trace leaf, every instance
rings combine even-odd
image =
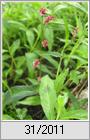
[[[47,38],[48,42],[48,47],[51,52],[53,45],[53,40],[54,36],[53,33],[53,29],[49,27],[48,27],[44,29],[44,36],[46,40]]]
[[[70,110],[64,113],[63,114],[61,119],[66,120],[71,119],[75,120],[74,119],[80,120],[87,119],[87,115],[88,115],[87,111],[82,109],[78,109],[80,110]]]
[[[38,32],[37,30],[38,37],[40,37],[42,32],[42,24],[39,24],[38,27]]]
[[[29,30],[26,31],[26,33],[27,39],[31,47],[33,47],[34,41],[34,35],[33,31],[29,29]]]
[[[10,28],[12,25],[12,28],[16,28],[17,30],[17,28],[24,31],[26,30],[26,28],[24,24],[18,21],[12,20],[8,20],[7,23],[8,21]]]
[[[13,42],[13,43],[10,47],[10,53],[13,57],[15,53],[18,48],[19,48],[20,44],[20,39],[17,39],[17,40]]]
[[[60,4],[62,5],[57,5],[54,10],[55,13],[61,11],[63,9],[67,8],[68,6],[64,4],[65,5]]]
[[[57,70],[58,67],[58,62],[51,57],[52,56],[48,56],[44,58],[49,61]]]
[[[40,97],[38,96],[31,96],[33,97],[29,97],[23,100],[18,102],[18,104],[27,105],[32,105],[33,106],[40,105]]]
[[[46,74],[50,74],[48,75],[53,76],[52,73],[45,65],[41,64],[40,66],[41,67],[37,69],[39,69]]]
[[[2,119],[3,120],[16,120],[7,114],[3,114]]]
[[[84,28],[82,22],[80,19],[80,17],[79,19],[77,15],[76,17],[76,25],[77,23],[76,27],[77,26],[79,31],[77,32],[77,36],[80,38],[84,36],[84,31],[85,33]]]
[[[78,71],[74,70],[73,69],[70,73],[70,81],[71,79],[74,83],[78,84],[79,83],[79,79],[78,75],[79,75]]]
[[[82,11],[82,12],[86,12],[84,13],[88,14],[88,10],[83,6],[76,2],[72,3],[72,2],[67,3],[74,8],[76,9],[76,8]]]
[[[23,120],[25,117],[27,113],[27,109],[25,108],[21,108],[23,109],[18,108],[17,110],[16,108],[17,117],[21,120]]]
[[[3,57],[3,61],[5,61],[9,59],[10,59],[10,55],[8,54],[4,54]]]
[[[81,63],[81,65],[83,65],[88,63],[87,59],[85,59],[77,55],[72,55],[71,58],[74,59],[79,60],[77,61]],[[78,65],[78,64],[77,63],[77,65]]]
[[[65,99],[64,96],[59,95],[58,97],[57,104],[57,116],[56,120],[58,120],[62,115],[65,111],[65,107],[64,106],[66,101],[63,99]]]
[[[34,60],[37,58],[37,55],[33,53],[26,53],[25,57],[26,55],[26,60],[27,64],[26,62],[28,69],[30,78],[33,78],[35,73],[33,65]]]
[[[44,52],[44,51],[35,51],[36,54],[38,54],[40,56],[49,61],[55,68],[58,68],[58,62],[53,57],[56,57],[57,58],[57,57],[60,57],[60,53],[57,52],[49,51],[48,52]],[[53,56],[53,57],[52,57]]]
[[[67,60],[69,64],[71,58],[75,53],[77,49],[78,49],[80,45],[82,40],[84,39],[82,38],[80,38],[80,40],[79,38],[77,42],[75,42],[74,46],[71,51],[70,54],[69,53]]]
[[[45,53],[46,56],[49,55],[57,58],[61,56],[62,55],[58,52],[54,51],[49,51]]]
[[[49,121],[50,120],[54,120],[55,118],[55,109],[57,96],[56,98],[56,92],[54,87],[54,83],[52,79],[48,78],[50,77],[46,75],[47,76],[44,76],[41,80],[39,91],[41,103],[41,105],[45,114]]]
[[[16,68],[22,68],[20,67],[25,66],[25,56],[19,56],[15,58],[16,66]]]
[[[64,100],[64,104],[65,106],[68,101],[69,95],[68,97],[68,92],[64,91],[62,92]]]
[[[35,79],[27,78],[28,81],[32,83],[32,85],[38,85],[38,81]]]
[[[18,103],[16,102],[26,97],[36,95],[35,89],[34,91],[32,86],[15,86],[11,88],[11,94],[10,91],[8,91],[3,94],[3,98],[4,102],[3,105],[4,103],[4,107],[9,104],[14,103]]]
[[[68,69],[63,71],[62,70],[61,74],[57,76],[54,83],[55,83],[55,88],[57,93],[61,91],[64,85],[64,83],[68,73]]]
[[[83,43],[83,44],[79,46],[80,47],[76,50],[76,54],[81,57],[84,58],[88,59],[88,45],[87,45]],[[88,60],[87,59],[87,61],[88,61]]]
[[[23,74],[23,70],[22,69],[18,69],[14,72],[16,72],[17,76],[21,76]]]
[[[64,45],[65,49],[67,45],[69,40],[69,28],[67,19],[64,15],[63,17],[65,26],[65,47]]]
[[[8,53],[8,50],[4,49],[2,51],[3,55],[4,53]]]
[[[60,25],[64,25],[64,20],[62,19],[57,19],[51,22],[57,25],[59,24]],[[60,30],[59,28],[58,30]]]

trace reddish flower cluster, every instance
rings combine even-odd
[[[49,47],[48,46],[48,41],[47,40],[43,40],[42,42],[42,46],[45,48]]]
[[[49,15],[50,16],[46,16],[44,20],[44,24],[48,24],[50,21],[54,19],[54,17]],[[40,15],[43,16],[46,14],[47,10],[46,8],[41,8],[40,11]]]
[[[33,67],[36,68],[37,68],[40,63],[40,60],[39,59],[35,59],[35,61],[33,63]]]
[[[54,17],[50,15],[46,16],[45,14],[47,13],[47,9],[45,8],[41,8],[40,11],[39,11],[41,16],[45,16],[44,20],[44,24],[47,24],[54,19]],[[44,39],[41,44],[42,44],[43,48],[48,48],[48,40]],[[40,63],[40,60],[39,59],[35,59],[35,61],[33,63],[33,67],[36,68],[37,68]],[[40,83],[41,80],[41,76],[38,76],[37,79]]]
[[[47,10],[48,9],[42,8],[40,10],[40,15],[43,16],[46,14]]]
[[[47,24],[55,18],[52,16],[47,16],[44,21],[45,24]]]

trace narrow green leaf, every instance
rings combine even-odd
[[[61,4],[62,5],[57,5],[54,10],[55,13],[62,10],[62,9],[66,9],[68,6],[64,4],[63,5]]]
[[[26,60],[27,64],[26,62],[28,68],[29,74],[29,75],[32,79],[34,76],[35,71],[34,70],[33,63],[34,61],[37,57],[37,55],[33,53],[26,53],[25,57],[26,55]]]
[[[31,47],[33,47],[34,41],[34,35],[33,31],[31,31],[30,29],[26,31],[26,33],[27,39]]]
[[[52,56],[48,56],[44,58],[49,61],[57,70],[58,67],[58,62],[51,57]]]
[[[57,92],[57,93],[61,91],[64,85],[64,83],[68,73],[68,70],[65,70],[61,72],[60,75],[57,76],[55,80],[55,88]]]
[[[44,29],[44,36],[46,40],[47,38],[48,42],[48,46],[49,50],[52,50],[53,44],[53,40],[54,36],[53,33],[53,29],[49,27],[48,27]]]
[[[52,76],[52,72],[44,65],[42,63],[39,69],[46,74],[50,74],[48,75]]]
[[[39,84],[37,80],[35,79],[27,78],[27,80],[31,83],[33,84],[31,85],[38,85]]]
[[[62,115],[65,111],[65,106],[64,108],[65,103],[64,96],[59,95],[58,97],[57,104],[57,116],[56,120],[58,120]]]
[[[10,47],[10,54],[13,55],[14,55],[17,49],[19,48],[20,44],[20,40],[19,39],[15,41],[14,41],[12,45]]]
[[[29,97],[23,100],[18,102],[18,104],[27,105],[32,105],[33,106],[40,105],[40,97],[38,96],[31,96],[33,97]]]
[[[80,11],[81,9],[81,11],[86,13],[87,14],[88,14],[88,10],[83,6],[76,2],[74,3],[71,2],[67,4],[73,7],[71,8],[75,8],[76,10],[76,8]]]
[[[24,31],[26,30],[26,28],[24,24],[18,21],[13,20],[9,20],[7,21],[9,24],[9,26],[13,26],[12,27],[17,29],[17,28]]]
[[[45,59],[49,61],[47,62],[49,62],[56,68],[58,68],[58,62],[53,58],[56,57],[54,58],[60,57],[60,53],[51,51],[46,52],[44,51],[36,51],[34,52],[43,58],[45,58]]]

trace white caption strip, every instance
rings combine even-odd
[[[62,122],[37,122],[39,121],[31,122],[33,121],[29,122],[25,121],[27,122],[2,122],[1,127],[2,125],[1,129],[1,133],[2,139],[89,139],[89,122],[66,122],[60,121]]]

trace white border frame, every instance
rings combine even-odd
[[[60,0],[56,1],[58,0],[54,1],[48,0],[44,1],[46,0],[41,1],[43,0],[39,1],[38,0],[32,1],[33,0],[29,1],[26,1],[28,0],[24,1],[18,0],[19,1],[14,0],[16,1],[12,0],[13,1],[7,0],[8,1],[1,0],[1,113],[0,111],[1,115],[1,122],[8,122],[6,121],[11,122],[20,122],[18,121],[22,122],[20,121],[25,122],[29,122],[27,121],[32,122],[38,122],[36,121],[41,122],[53,122],[51,121],[60,122],[85,122],[89,121],[89,116],[90,118],[89,113],[90,115],[90,109],[89,111],[90,107],[89,109],[90,100],[89,97],[90,99],[89,90],[90,90],[89,87],[89,65],[90,67],[89,60],[89,44],[90,46],[89,37],[89,28],[90,30],[89,26],[90,22],[89,24],[89,1],[78,0],[72,1],[74,0],[70,0],[66,1],[68,0],[61,1],[63,0],[59,1]],[[87,2],[88,4],[88,119],[86,120],[2,120],[2,5],[3,3],[7,3],[8,2]]]

